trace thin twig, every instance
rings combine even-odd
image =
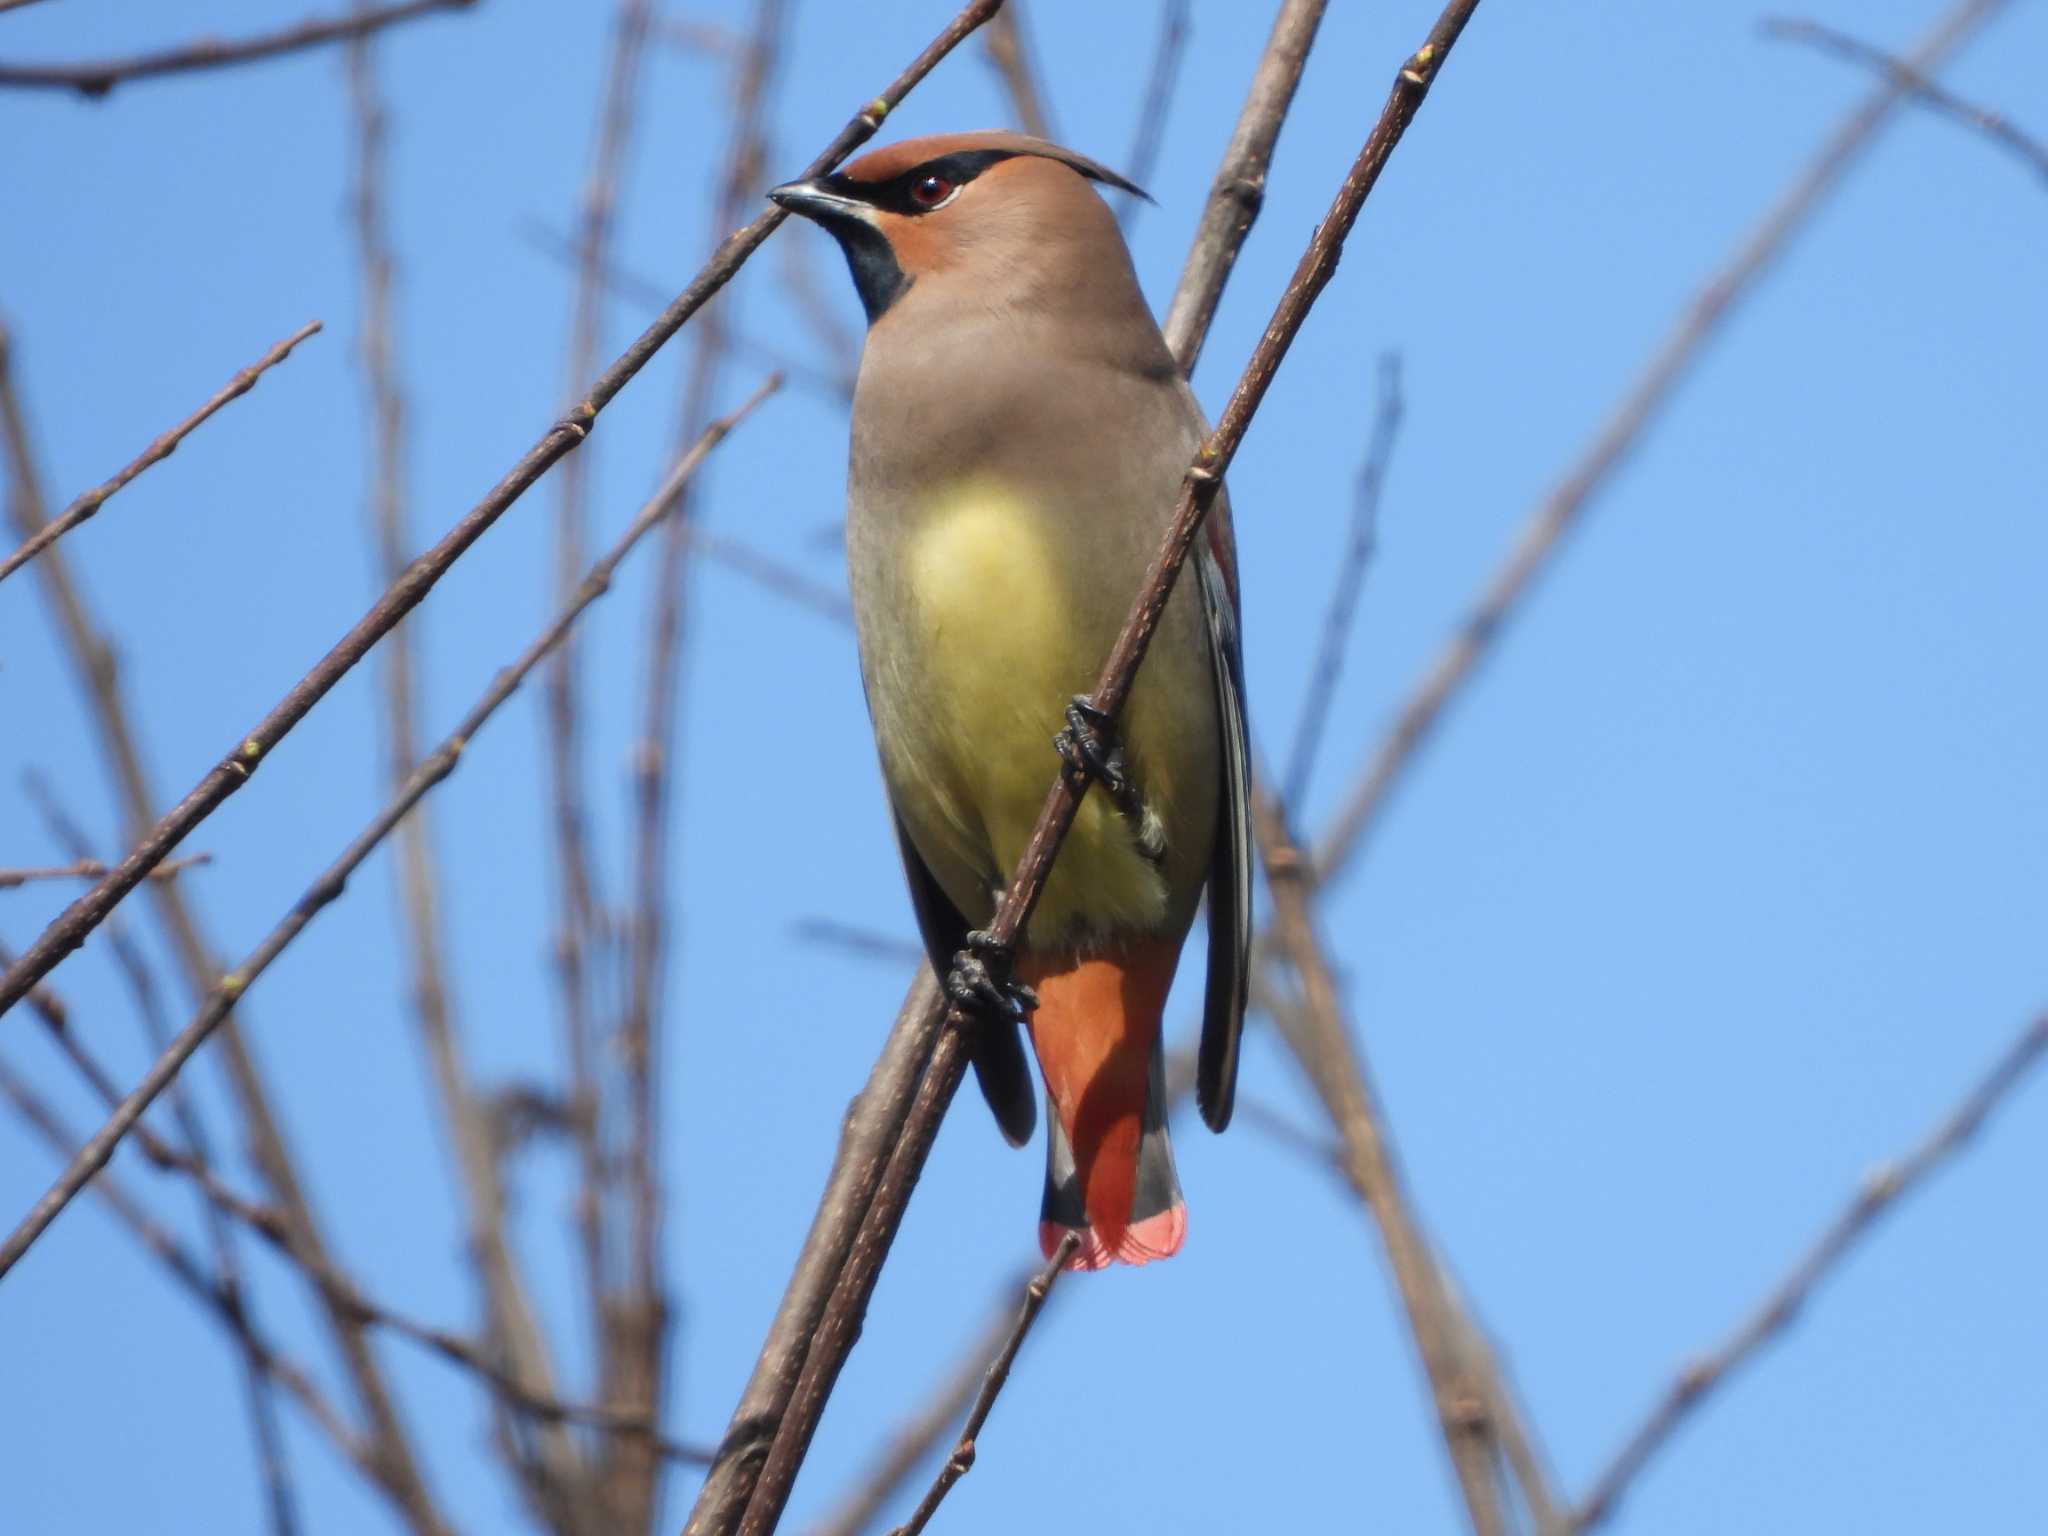
[[[228,1015],[243,992],[344,888],[348,878],[422,797],[453,773],[469,740],[565,635],[584,611],[606,591],[616,566],[665,514],[681,484],[729,429],[775,387],[772,379],[756,395],[702,438],[610,551],[592,567],[574,599],[511,666],[502,671],[449,737],[416,766],[403,788],[327,868],[257,948],[211,992],[203,1006],[99,1131],[87,1142],[57,1181],[0,1248],[0,1277],[4,1277],[76,1193],[111,1156],[114,1149],[189,1058]]]
[[[598,416],[651,359],[789,216],[773,206],[725,240],[693,281],[593,384],[584,398],[550,428],[437,544],[413,561],[405,573],[328,652],[139,843],[108,878],[58,916],[0,979],[0,1014],[78,945],[119,901],[189,833],[243,785],[275,747],[388,630],[421,602],[445,573],[547,469],[587,438]],[[888,114],[933,68],[1000,5],[1002,0],[972,0],[884,91],[855,114],[798,178],[822,176],[872,137]],[[0,423],[18,467],[25,447],[11,385],[4,328],[0,328]]]
[[[1209,194],[1162,330],[1184,373],[1191,375],[1238,253],[1262,207],[1268,167],[1328,0],[1283,0]]]
[[[943,1378],[926,1403],[900,1425],[881,1448],[872,1467],[833,1513],[810,1531],[810,1536],[864,1536],[899,1490],[970,1407],[987,1371],[984,1363],[996,1354],[1016,1328],[1014,1296],[1032,1282],[1032,1273],[1027,1270],[1001,1282],[996,1303],[982,1332],[963,1350],[957,1365]]]
[[[1014,0],[991,19],[982,37],[986,57],[1003,82],[1019,127],[1026,133],[1045,140],[1056,140],[1026,41],[1021,33],[1020,6]]]
[[[1753,1311],[1714,1349],[1683,1367],[1652,1411],[1598,1477],[1564,1529],[1575,1532],[1591,1529],[1610,1517],[1633,1478],[1688,1416],[1731,1375],[1784,1332],[1849,1253],[1902,1201],[1974,1137],[1991,1113],[2007,1101],[2048,1050],[2048,1012],[2035,1018],[1925,1138],[1902,1157],[1869,1172],[1851,1200]]]
[[[505,1228],[506,1199],[489,1122],[472,1091],[461,1050],[447,970],[440,892],[428,806],[423,805],[397,829],[398,936],[408,971],[406,994],[451,1145],[467,1243],[488,1333],[526,1392],[545,1399],[556,1396],[552,1363]],[[405,568],[409,535],[405,493],[407,416],[392,332],[396,262],[385,195],[387,118],[370,35],[351,38],[346,51],[348,91],[355,128],[353,223],[364,294],[359,353],[364,372],[371,426],[368,529],[380,585],[396,581]],[[556,1425],[541,1434],[537,1457],[527,1454],[507,1417],[495,1419],[499,1443],[533,1510],[562,1529],[574,1529],[559,1516],[583,1500],[585,1472],[573,1440]],[[419,756],[419,650],[416,624],[399,626],[382,650],[381,669],[386,788],[396,791]]]
[[[323,328],[316,319],[272,347],[260,360],[239,372],[193,414],[152,441],[143,453],[106,482],[78,497],[55,518],[45,523],[0,562],[0,582],[34,558],[40,551],[95,515],[112,496],[145,471],[173,453],[185,437],[225,405],[249,391],[265,371],[283,361],[298,344]]]
[[[1413,117],[1479,0],[1452,0],[1425,42],[1397,73],[1388,101],[1302,257],[1213,432],[1209,434],[1183,482],[1168,533],[1089,700],[1112,722],[1120,712],[1179,572],[1253,416],[1316,298],[1333,275],[1340,250],[1383,167]],[[947,1106],[965,1070],[968,1016],[951,1006],[937,1039],[919,1090],[823,1316],[742,1523],[739,1536],[766,1536],[777,1524],[823,1408],[859,1330],[872,1291]],[[1016,941],[1090,781],[1085,770],[1064,764],[989,926],[998,944]]]
[[[1759,25],[1765,37],[1807,44],[1841,59],[1874,70],[1926,106],[1984,134],[2025,161],[2043,181],[2048,181],[2048,146],[2017,128],[2003,113],[1983,107],[1948,90],[1902,60],[1859,39],[1809,19],[1765,18]]]
[[[1026,1337],[1064,1267],[1079,1244],[1080,1234],[1070,1231],[1064,1235],[1046,1265],[1028,1282],[1022,1306],[999,1353],[986,1370],[954,1448],[908,1522],[894,1530],[890,1536],[920,1536],[949,1491],[973,1466],[977,1455],[977,1442]]]
[[[1468,684],[1595,496],[1657,418],[1706,346],[1870,142],[1876,132],[1909,92],[1890,82],[1850,112],[1719,271],[1699,290],[1578,461],[1532,515],[1469,614],[1419,679],[1314,852],[1318,882],[1329,883],[1350,863],[1450,703]],[[1923,74],[1935,67],[2003,7],[2007,0],[1966,0],[1944,16],[1908,59],[1909,67]]]
[[[1141,188],[1149,185],[1163,143],[1165,127],[1188,38],[1190,0],[1163,0],[1158,45],[1125,165],[1126,178]],[[1134,194],[1122,193],[1118,219],[1127,234],[1147,199]]]
[[[9,889],[37,882],[103,878],[111,867],[98,859],[82,858],[65,865],[0,868],[0,889]],[[211,864],[212,856],[209,852],[166,860],[146,877],[156,881],[169,880],[190,869]]]
[[[1325,619],[1319,648],[1288,762],[1282,803],[1299,813],[1306,804],[1307,787],[1339,679],[1368,569],[1377,549],[1379,512],[1386,472],[1404,409],[1399,355],[1390,353],[1381,358],[1378,404],[1367,452],[1355,486],[1349,535]]]
[[[0,65],[0,87],[69,89],[91,98],[105,97],[115,86],[138,79],[251,63],[363,35],[383,28],[440,11],[470,8],[477,0],[405,0],[401,3],[361,11],[344,17],[313,17],[285,30],[236,41],[203,40],[169,49],[119,58],[54,65]]]

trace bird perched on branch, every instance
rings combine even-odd
[[[1097,162],[1029,136],[985,131],[912,140],[870,153],[833,174],[776,188],[769,196],[831,232],[843,250],[869,322],[853,404],[846,542],[864,685],[915,910],[935,969],[980,1016],[971,1055],[984,1096],[1013,1145],[1030,1138],[1036,1103],[1016,1029],[1027,1025],[1049,1095],[1048,1164],[1039,1240],[1049,1256],[1068,1230],[1081,1233],[1071,1267],[1144,1262],[1178,1250],[1187,1222],[1166,1128],[1160,1028],[1167,994],[1205,887],[1211,928],[1197,1098],[1205,1122],[1220,1132],[1231,1116],[1248,963],[1250,826],[1234,547],[1223,497],[1169,602],[1121,720],[1113,727],[1085,700],[1161,543],[1181,482],[1205,435],[1202,416],[1144,300],[1116,222],[1094,186],[1139,190]],[[983,932],[1029,838],[1055,766],[1048,744],[1096,774],[1014,956]]]

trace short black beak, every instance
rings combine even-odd
[[[867,223],[867,205],[814,181],[798,181],[775,187],[767,193],[769,199],[787,211],[826,225],[851,221]]]

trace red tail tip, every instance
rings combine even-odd
[[[1078,1229],[1081,1241],[1064,1267],[1070,1271],[1099,1270],[1116,1261],[1135,1266],[1174,1255],[1182,1246],[1188,1229],[1185,1203],[1177,1203],[1170,1209],[1129,1225],[1114,1245],[1105,1243],[1093,1228],[1072,1229],[1053,1222],[1041,1222],[1039,1230],[1040,1251],[1050,1259],[1067,1233]]]

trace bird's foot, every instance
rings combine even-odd
[[[1040,1003],[1033,988],[1010,979],[1014,958],[1013,948],[986,930],[972,930],[966,934],[964,947],[956,953],[945,984],[948,996],[958,1004],[991,1018],[1027,1024],[1031,1013]]]
[[[1133,794],[1121,747],[1107,736],[1112,723],[1109,715],[1094,706],[1086,697],[1076,695],[1065,709],[1066,728],[1055,735],[1054,745],[1062,759],[1078,773],[1092,774],[1120,806]]]
[[[1108,737],[1111,718],[1082,695],[1072,698],[1065,712],[1067,727],[1056,735],[1053,742],[1060,756],[1076,773],[1091,773],[1134,831],[1140,853],[1156,865],[1163,859],[1165,848],[1164,827],[1148,806],[1130,777],[1121,747]]]

